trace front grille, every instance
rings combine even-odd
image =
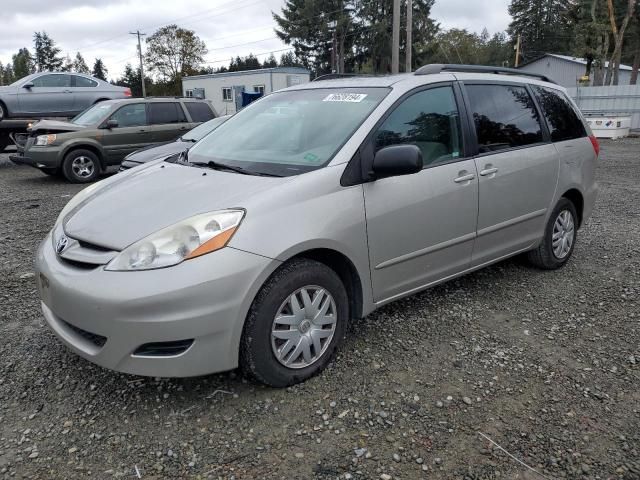
[[[87,340],[93,344],[98,347],[103,347],[108,339],[103,336],[84,330],[69,323],[63,320],[63,323],[71,330],[83,338]]]
[[[134,351],[133,356],[151,356],[156,357],[175,356],[185,352],[193,343],[194,339],[190,339],[186,340],[182,340],[165,342],[158,342],[143,344]]]

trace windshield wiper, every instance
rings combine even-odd
[[[213,161],[209,161],[207,162],[189,162],[189,164],[194,165],[200,167],[206,167],[217,170],[230,171],[241,174],[248,175],[261,176],[276,177],[280,177],[280,175],[270,174],[271,173],[258,172],[249,170],[239,167],[226,164]]]

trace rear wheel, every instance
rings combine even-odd
[[[73,183],[88,183],[96,180],[100,173],[100,163],[96,154],[89,150],[80,149],[69,152],[65,157],[62,168],[63,173],[66,179]]]
[[[543,240],[537,248],[528,253],[528,259],[531,264],[539,268],[551,270],[564,266],[571,256],[574,248],[577,237],[577,213],[574,205],[569,199],[562,197],[552,212],[547,223]]]
[[[345,288],[337,274],[323,263],[305,259],[297,259],[281,267],[262,288],[253,303],[245,324],[240,350],[240,364],[245,373],[263,383],[276,387],[285,387],[305,380],[323,370],[334,356],[345,334],[349,313],[348,300]]]
[[[7,110],[5,105],[1,102],[0,103],[0,121],[2,121],[7,115]]]

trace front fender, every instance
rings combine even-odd
[[[62,164],[62,162],[69,151],[81,148],[86,148],[90,150],[96,151],[96,152],[101,163],[102,169],[106,168],[105,158],[106,158],[104,149],[102,145],[94,139],[86,138],[75,138],[65,141],[61,146],[58,155],[58,159]]]

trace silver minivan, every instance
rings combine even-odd
[[[322,370],[333,359],[351,319],[363,317],[384,304],[525,251],[532,265],[545,269],[561,268],[573,254],[578,229],[591,214],[597,193],[594,178],[599,146],[564,89],[545,79],[502,68],[428,65],[409,75],[339,78],[303,84],[273,93],[248,106],[183,154],[157,160],[87,187],[67,204],[37,253],[37,277],[44,315],[51,328],[70,349],[92,362],[118,371],[151,376],[195,376],[241,367],[245,373],[266,384],[284,387],[304,380]]]

